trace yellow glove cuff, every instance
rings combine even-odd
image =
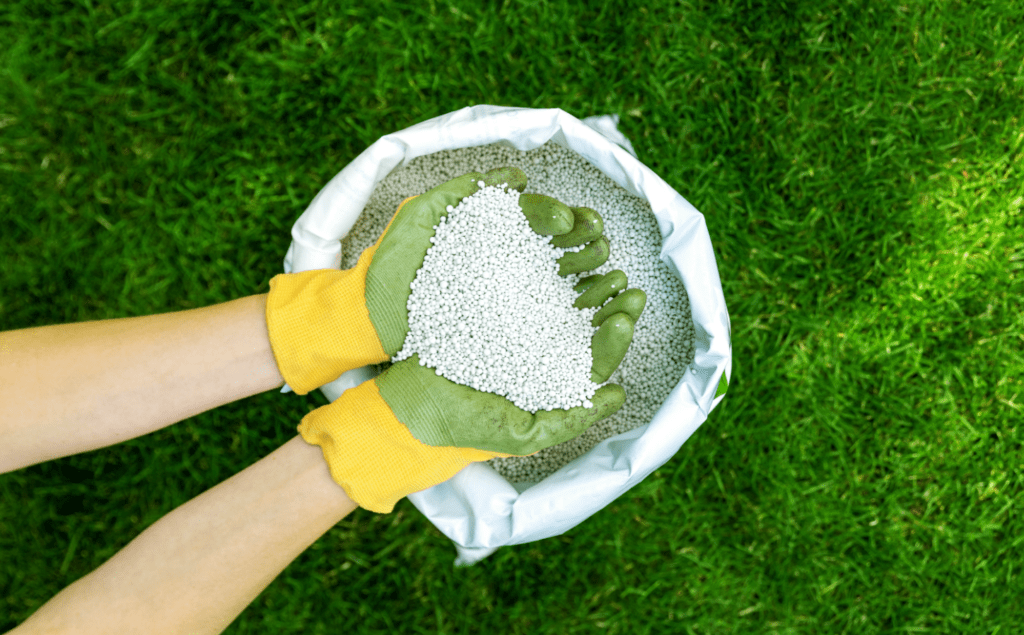
[[[266,314],[269,337],[276,362],[283,378],[297,394],[303,395],[335,379],[348,370],[388,360],[390,356],[384,351],[369,317],[364,298],[365,273],[376,247],[371,247],[364,252],[355,268],[343,271],[329,269],[277,275],[271,279]]]
[[[359,506],[377,513],[390,513],[397,501],[409,494],[426,489],[449,479],[470,463],[509,455],[467,448],[436,447],[423,444],[413,437],[405,425],[399,422],[379,394],[375,381],[371,380],[345,392],[335,402],[312,411],[303,418],[297,429],[305,441],[321,447],[333,478]]]
[[[387,229],[376,242],[362,253],[355,267],[347,270],[322,269],[274,276],[270,281],[270,292],[267,299],[266,318],[271,346],[281,375],[296,394],[303,395],[338,378],[342,373],[355,368],[387,361],[392,357],[384,350],[369,316],[365,299],[366,273]],[[416,197],[410,197],[399,205],[396,215],[408,201]]]

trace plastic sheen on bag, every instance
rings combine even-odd
[[[617,115],[596,116],[580,120],[559,109],[514,108],[480,105],[449,113],[380,138],[343,169],[316,196],[291,229],[293,240],[284,259],[284,273],[341,267],[341,242],[362,212],[377,184],[396,168],[405,166],[411,159],[439,151],[499,143],[527,152],[551,141],[576,152],[633,195],[649,201],[663,238],[661,260],[682,280],[688,294],[696,336],[694,361],[649,423],[606,439],[544,480],[521,492],[485,463],[473,463],[448,481],[407,497],[431,522],[454,542],[458,553],[456,566],[472,565],[505,545],[521,544],[560,535],[595,514],[671,459],[724,396],[731,372],[731,326],[705,217],[657,175],[638,161],[630,143],[617,129]],[[320,389],[332,402],[346,390],[376,375],[373,366],[350,371]]]

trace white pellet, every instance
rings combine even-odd
[[[379,183],[351,232],[342,242],[342,268],[354,267],[361,252],[377,240],[403,199],[423,193],[441,183],[471,171],[483,172],[502,166],[518,166],[529,177],[526,191],[551,196],[570,206],[587,206],[602,215],[612,251],[608,261],[592,273],[603,274],[618,268],[627,274],[630,288],[641,288],[647,293],[647,305],[635,328],[632,346],[609,382],[624,386],[627,400],[621,410],[573,439],[530,456],[491,460],[490,465],[512,483],[538,482],[609,437],[648,423],[693,360],[695,335],[688,299],[682,283],[660,259],[661,237],[656,220],[647,201],[633,196],[575,153],[551,142],[526,153],[497,144],[439,152],[413,159],[404,167],[395,170]]]

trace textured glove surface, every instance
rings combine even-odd
[[[534,415],[517,407],[507,398],[458,384],[436,374],[433,369],[420,365],[418,354],[393,365],[375,379],[381,399],[416,439],[429,446],[446,446],[475,449],[514,455],[528,455],[578,436],[592,425],[617,411],[624,404],[625,392],[619,385],[608,385],[599,389],[591,400],[594,405],[590,408],[578,407],[567,410],[538,411]]]

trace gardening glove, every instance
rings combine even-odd
[[[277,275],[271,279],[266,314],[270,342],[279,370],[289,386],[301,396],[333,380],[348,370],[389,360],[402,348],[408,331],[407,301],[411,292],[411,284],[422,265],[440,217],[447,215],[447,209],[479,190],[478,181],[491,185],[505,184],[521,193],[526,187],[526,174],[517,168],[499,168],[484,174],[473,172],[448,181],[422,195],[404,200],[378,241],[362,253],[355,267],[342,271],[327,269]],[[609,243],[603,235],[603,222],[595,211],[584,208],[570,208],[550,197],[537,194],[521,194],[520,203],[532,229],[540,234],[565,238],[558,244],[587,245],[579,252],[565,254],[559,261],[561,276],[596,269],[608,259]]]
[[[304,440],[321,448],[333,478],[360,507],[379,513],[390,513],[398,499],[448,480],[470,463],[500,457],[528,455],[578,436],[592,425],[618,411],[625,401],[625,390],[618,384],[600,387],[591,399],[592,407],[528,413],[504,397],[458,384],[438,375],[434,369],[420,365],[418,354],[393,365],[379,376],[343,393],[336,401],[306,414],[298,428]],[[604,316],[592,340],[592,380],[605,381],[619,365],[632,340],[633,326],[647,299],[639,289],[625,302],[613,305],[623,294],[624,275],[601,285],[608,276],[595,276],[580,297],[597,306],[618,292],[618,296],[607,305],[624,309]]]

